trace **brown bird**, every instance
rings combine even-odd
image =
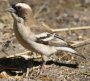
[[[60,51],[67,51],[73,53],[71,54],[75,54],[79,56],[80,56],[75,50],[70,47],[64,46],[61,45],[69,45],[58,36],[60,35],[55,34],[57,33],[52,32],[52,29],[47,27],[43,25],[35,19],[31,8],[30,6],[24,3],[18,3],[14,5],[13,5],[11,9],[8,11],[10,11],[12,16],[14,20],[14,22],[13,26],[16,38],[17,38],[21,45],[22,45],[27,49],[33,52],[35,52],[41,54],[43,58],[43,63],[42,67],[46,62],[47,61],[47,57],[48,57],[53,54],[55,54]]]

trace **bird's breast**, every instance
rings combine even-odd
[[[14,29],[15,35],[19,43],[25,48],[29,50],[33,51],[33,49],[30,45],[26,40],[27,39],[23,38],[23,36],[18,30],[18,25],[16,24],[14,24]],[[23,31],[22,33],[24,34]]]

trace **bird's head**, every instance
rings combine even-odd
[[[28,4],[24,3],[16,3],[18,4],[13,4],[12,6],[12,10],[14,9],[14,11],[15,14],[24,19],[30,15],[32,15],[32,10],[30,6]],[[12,12],[13,12],[13,11],[10,11]]]

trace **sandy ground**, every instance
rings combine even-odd
[[[4,75],[0,75],[1,78],[0,81],[2,80],[5,81],[9,79],[11,81],[14,80],[12,81],[16,80],[15,77],[19,79],[17,80],[21,79],[21,81],[90,81],[90,46],[89,44],[75,49],[77,50],[77,51],[86,57],[86,60],[83,59],[79,57],[73,55],[73,57],[71,54],[62,52],[61,54],[52,56],[52,61],[48,61],[45,68],[43,73],[40,77],[36,78],[33,79],[32,77],[35,77],[38,71],[39,67],[42,63],[41,58],[35,59],[37,58],[33,59],[26,60],[22,57],[6,58],[8,59],[4,58],[9,55],[12,55],[26,51],[27,50],[20,45],[15,37],[13,30],[12,23],[13,25],[13,20],[11,16],[8,12],[5,12],[5,10],[8,6],[7,2],[5,2],[2,0],[0,0],[0,5],[1,3],[0,10],[0,59],[0,71],[1,73],[4,71],[8,73],[8,76],[6,76],[3,78]],[[22,1],[25,2],[31,5],[33,11],[35,16],[38,21],[47,23],[50,27],[55,28],[75,27],[84,26],[89,26],[90,24],[90,7],[88,6],[84,6],[77,0],[74,1],[70,0],[65,1],[63,0],[46,0],[48,1],[40,0],[26,0]],[[78,41],[85,40],[90,38],[90,29],[86,30],[81,30],[73,31],[61,32],[57,33],[62,37],[63,37],[65,41],[69,42],[70,41]],[[32,67],[36,68],[32,71],[32,76],[31,75],[27,78],[23,77],[22,79],[22,73],[20,74],[21,73],[17,74],[20,76],[16,77],[16,71],[21,71],[24,73],[26,73],[27,69],[28,66],[31,70]],[[12,1],[10,0],[10,3],[15,3],[19,1],[15,0],[17,1],[12,0]],[[29,54],[29,57],[33,56],[31,55],[33,54]],[[13,78],[12,80],[8,78]],[[40,61],[37,60],[41,59],[40,60]],[[14,71],[13,69],[14,67]],[[5,79],[6,78],[8,79]]]

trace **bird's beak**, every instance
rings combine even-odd
[[[8,8],[5,10],[6,12],[15,13],[17,11],[15,9],[11,7],[12,8]]]

